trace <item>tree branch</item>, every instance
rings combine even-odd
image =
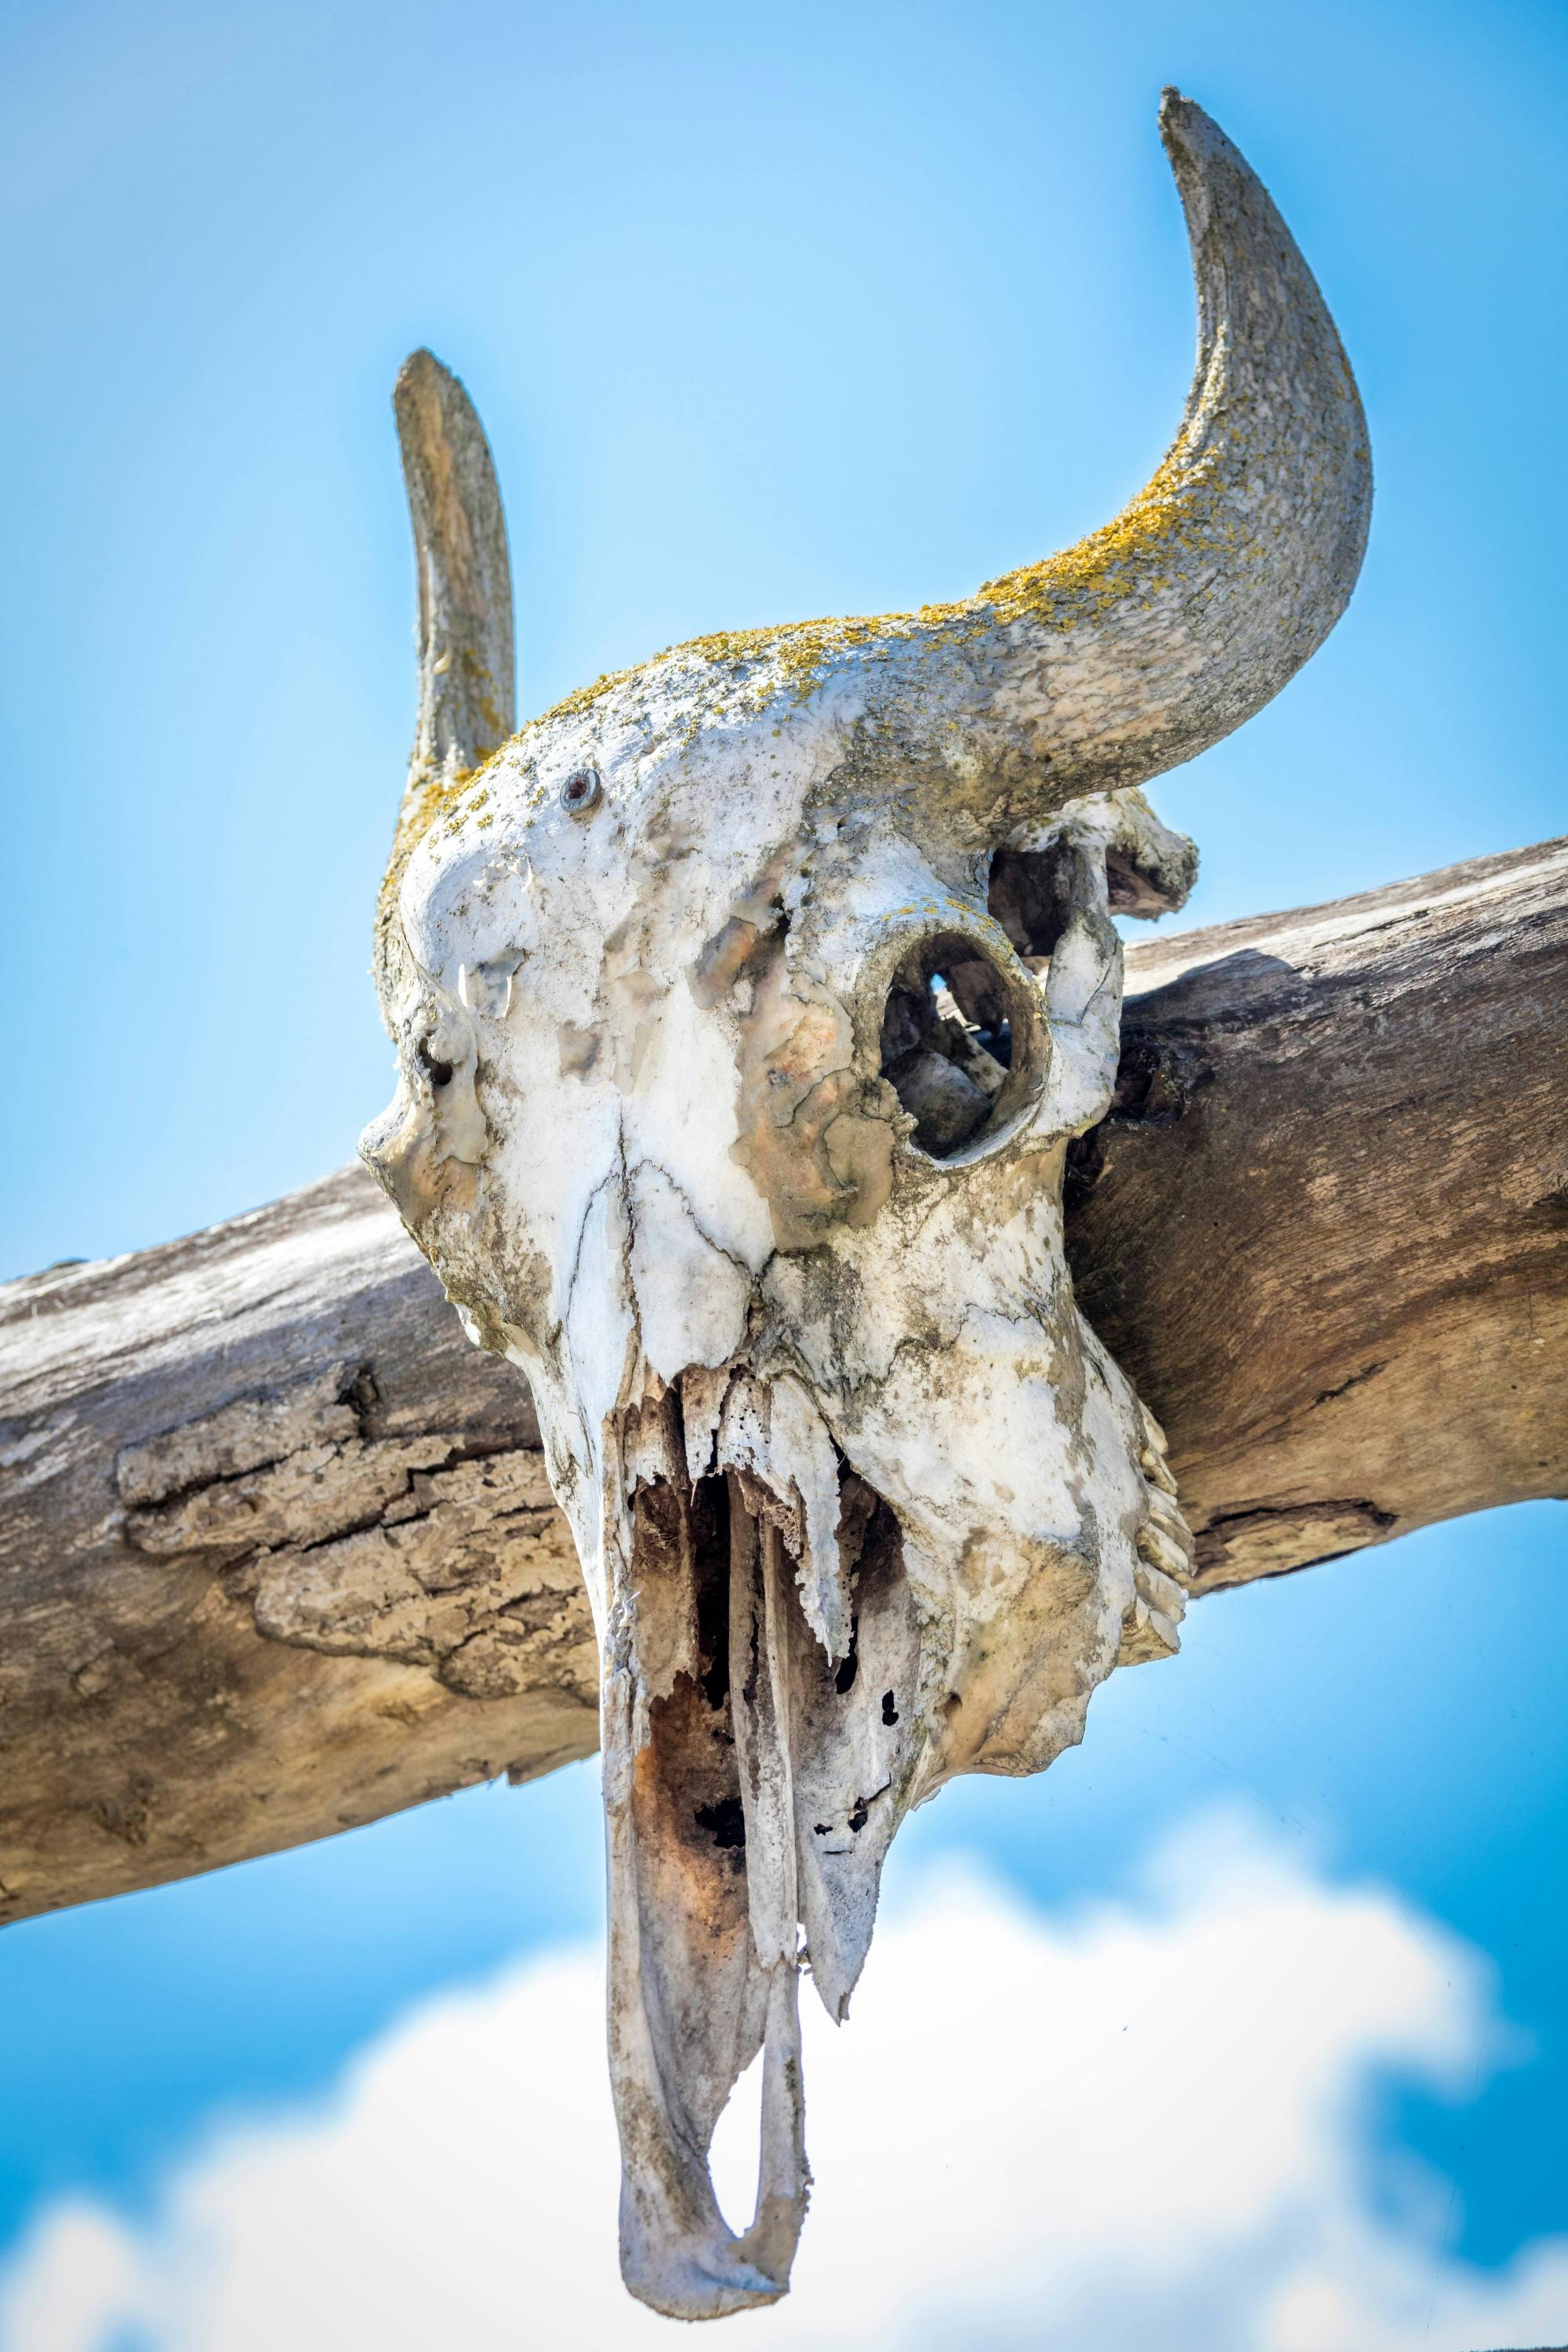
[[[503,1771],[527,1779],[595,1744],[595,1647],[572,1548],[545,1486],[531,1407],[520,1376],[468,1347],[431,1275],[364,1174],[352,1169],[246,1218],[131,1258],[52,1271],[0,1290],[0,1919],[147,1885],[330,1833]],[[1199,1534],[1200,1592],[1308,1564],[1463,1511],[1564,1491],[1568,1445],[1560,1387],[1568,1347],[1568,1108],[1563,1035],[1568,989],[1568,842],[1474,863],[1329,907],[1161,940],[1132,950],[1116,1108],[1073,1155],[1068,1238],[1083,1307],[1167,1427],[1184,1503]]]

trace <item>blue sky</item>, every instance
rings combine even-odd
[[[1151,470],[1175,424],[1191,355],[1191,283],[1153,110],[1173,79],[1216,114],[1271,186],[1327,291],[1363,387],[1378,476],[1373,545],[1352,613],[1305,674],[1255,722],[1153,793],[1204,851],[1194,921],[1329,897],[1563,830],[1561,395],[1568,210],[1568,17],[1552,5],[1234,5],[719,6],[9,5],[0,26],[10,362],[0,383],[9,487],[0,590],[13,1119],[0,1177],[0,1274],[140,1246],[240,1211],[341,1163],[391,1083],[367,972],[369,914],[413,723],[412,572],[387,395],[405,352],[426,341],[464,375],[490,432],[511,520],[522,709],[697,631],[954,595],[1104,520]],[[1367,2062],[1366,2198],[1394,2200],[1401,2149],[1432,2168],[1447,2256],[1496,2270],[1563,2224],[1564,1673],[1551,1632],[1562,1514],[1543,1506],[1461,1525],[1196,1611],[1181,1664],[1117,1679],[1095,1702],[1087,1746],[1037,1784],[968,1784],[905,1831],[899,1872],[960,1847],[1052,1920],[1072,1901],[1126,1895],[1157,1841],[1218,1802],[1242,1808],[1322,1891],[1369,1881],[1488,1958],[1490,2009],[1520,2030],[1458,2097]],[[76,2190],[151,2217],[175,2168],[230,2119],[329,2096],[345,2064],[431,1995],[594,1927],[599,1868],[591,1771],[524,1792],[484,1791],[290,1857],[10,1932],[0,1943],[7,2103],[0,2118],[0,2249]]]

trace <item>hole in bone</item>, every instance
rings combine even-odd
[[[454,1064],[432,1055],[427,1045],[422,1044],[418,1049],[418,1060],[434,1087],[440,1088],[448,1085],[454,1076]]]
[[[652,1699],[648,1709],[649,1746],[638,1766],[644,1801],[639,1816],[640,1870],[645,1881],[645,1899],[692,1920],[722,1915],[721,1883],[743,1883],[745,1865],[743,1833],[735,1837],[730,1826],[742,1820],[742,1797],[728,1711],[710,1708],[691,1677],[681,1672],[668,1696]],[[741,1933],[739,1917],[731,1925]]]
[[[717,2121],[710,2151],[710,2172],[721,2210],[727,2215],[749,2213],[756,2189],[764,2056],[760,2050],[738,2078]]]
[[[639,1769],[643,1866],[668,1883],[666,1899],[700,1915],[715,1901],[714,1878],[730,1883],[745,1873],[742,1802],[730,1710],[729,1658],[729,1514],[725,1480],[703,1478],[688,1499],[662,1478],[640,1486],[635,1497],[634,1550],[639,1660],[650,1689],[649,1750]]]
[[[999,974],[973,942],[955,934],[934,934],[910,950],[895,971],[884,1012],[881,1034],[881,1070],[915,1123],[912,1139],[921,1150],[940,1160],[972,1142],[984,1127],[1006,1077],[1011,1051],[1006,991]]]
[[[1142,871],[1129,857],[1114,849],[1107,853],[1106,865],[1109,901],[1111,912],[1148,919],[1171,911],[1173,902],[1169,877],[1161,879]]]
[[[858,1972],[874,1907],[875,1875],[898,1812],[896,1790],[908,1761],[908,1733],[898,1717],[897,1695],[918,1672],[918,1646],[904,1567],[900,1528],[893,1510],[846,1465],[841,1476],[840,1542],[854,1596],[851,1625],[858,1667],[850,1698],[838,1692],[837,1675],[797,1685],[795,1761],[795,1790],[802,1828],[810,1837],[802,1882],[813,1974],[829,2012],[837,2016]]]
[[[1024,959],[1033,964],[1050,958],[1071,916],[1072,858],[1061,846],[1038,853],[1000,849],[992,857],[987,891],[987,908]]]
[[[847,1695],[854,1685],[858,1671],[858,1616],[852,1616],[850,1642],[847,1654],[839,1663],[834,1675],[834,1688],[839,1696]]]
[[[743,1806],[740,1796],[736,1795],[698,1807],[695,1816],[699,1826],[708,1831],[715,1846],[723,1849],[743,1849],[746,1843]]]
[[[850,1468],[840,1453],[839,1457],[839,1485],[840,1503],[837,1534],[840,1560],[847,1574],[852,1574],[864,1551],[873,1518],[883,1507],[879,1496]],[[853,1651],[857,1636],[857,1621],[852,1618],[851,1646]],[[839,1686],[845,1690],[850,1685],[847,1683]]]
[[[1064,844],[1040,852],[998,849],[991,859],[987,907],[1026,961],[1039,969],[1051,957],[1070,916],[1072,854]],[[1168,911],[1180,898],[1173,898],[1171,874],[1152,864],[1146,871],[1122,848],[1107,851],[1105,864],[1109,906],[1112,914],[1149,919]]]
[[[1005,1070],[1012,1062],[1012,1029],[989,963],[973,961],[956,965],[953,979],[943,973],[934,974],[931,984],[938,1016],[963,1024],[978,1044]]]
[[[710,1706],[722,1709],[729,1697],[730,1590],[730,1514],[728,1484],[722,1476],[709,1476],[700,1480],[689,1508],[700,1682]]]

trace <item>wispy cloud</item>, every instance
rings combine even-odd
[[[811,2140],[817,2194],[788,2304],[728,2326],[759,2352],[1457,2352],[1561,2342],[1568,2329],[1568,2238],[1528,2248],[1504,2274],[1478,2272],[1447,2254],[1449,2186],[1408,2164],[1393,2200],[1369,2194],[1370,2104],[1390,2073],[1458,2094],[1500,2048],[1483,1962],[1381,1888],[1338,1888],[1254,1830],[1213,1823],[1164,1846],[1134,1900],[1044,1913],[971,1871],[931,1877],[883,1927],[848,2030],[808,2034]],[[340,2352],[375,2351],[602,2352],[671,2339],[671,2328],[625,2300],[615,2270],[616,2156],[604,2074],[600,1957],[576,1949],[530,1961],[489,1985],[424,2004],[359,2056],[328,2105],[253,2127],[222,2129],[174,2173],[145,2225],[79,2201],[47,2209],[6,2275],[3,2303],[11,2352]],[[721,2130],[720,2180],[735,2205],[750,2204],[740,2117]]]

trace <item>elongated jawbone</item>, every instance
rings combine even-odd
[[[734,1370],[688,1374],[672,1391],[656,1381],[617,1429],[625,1510],[607,1594],[602,1736],[609,1866],[610,2056],[623,2158],[621,2267],[631,2292],[669,2316],[701,2319],[773,2301],[784,2293],[808,2199],[798,2000],[803,1966],[835,2019],[842,2018],[870,1938],[880,1866],[917,1769],[919,1638],[893,1514],[845,1466],[803,1386]],[[732,2233],[716,2204],[707,2158],[715,2126],[734,2085],[760,2049],[763,2056],[758,2196],[749,2228]]]
[[[798,1995],[804,1969],[835,2021],[842,2021],[871,1940],[881,1867],[899,1821],[952,1767],[940,1731],[959,1700],[948,1688],[965,1633],[909,1574],[900,1517],[845,1461],[803,1383],[732,1368],[689,1372],[671,1389],[645,1372],[642,1398],[616,1415],[606,1483],[625,1499],[608,1544],[602,1735],[609,1872],[610,2059],[622,2153],[621,2259],[627,2287],[668,2316],[701,2319],[773,2301],[784,2294],[808,2200]],[[1077,1555],[1061,1546],[1026,1565],[1059,1661],[1018,1658],[1042,1687],[1070,1686],[1051,1753],[1079,1736],[1089,1695],[1148,1618],[1151,1592],[1179,1614],[1180,1590],[1145,1559],[1137,1568],[1139,1601],[1105,1610],[1118,1580],[1079,1574]],[[763,2053],[759,2168],[754,2214],[738,2234],[720,2212],[708,2166],[713,2131],[732,2089],[760,2049]],[[1037,1769],[1044,1755],[999,1756],[990,1769]],[[1016,1694],[996,1718],[1016,1717]]]

